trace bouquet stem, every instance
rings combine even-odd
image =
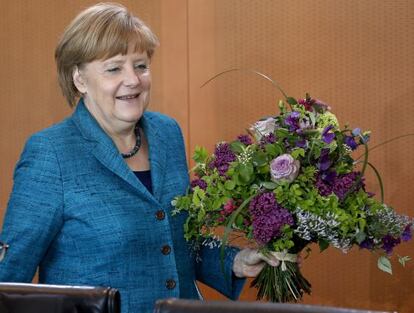
[[[257,300],[261,300],[264,299],[273,302],[297,302],[301,300],[304,293],[311,294],[311,285],[305,277],[301,273],[297,263],[286,261],[286,270],[282,270],[282,266],[273,267],[267,264],[255,279],[251,282],[251,287],[258,287]]]

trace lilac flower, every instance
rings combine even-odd
[[[221,176],[225,176],[226,173],[229,167],[230,163],[236,160],[236,155],[232,152],[228,143],[221,143],[216,146],[214,154],[215,157],[213,161],[209,164],[210,168],[217,168],[218,171]]]
[[[331,171],[327,172],[319,173],[316,179],[315,186],[318,190],[319,194],[323,196],[328,196],[333,192],[340,200],[344,200],[347,193],[351,188],[355,182],[358,178],[360,174],[359,172],[353,172],[337,176],[336,171]],[[364,181],[362,178],[358,185],[356,186],[355,191],[365,187]]]
[[[333,191],[337,196],[340,200],[344,200],[345,197],[348,192],[354,184],[357,179],[359,178],[360,174],[359,172],[352,172],[347,174],[341,175],[335,179],[334,185],[333,187]],[[355,188],[355,192],[356,191],[365,186],[362,178],[358,184]]]
[[[319,160],[318,165],[319,170],[324,171],[325,171],[331,166],[331,162],[329,158],[329,149],[323,149],[322,148],[321,153]]]
[[[249,205],[249,210],[252,217],[254,219],[267,213],[268,213],[274,209],[278,209],[279,205],[276,200],[275,196],[273,192],[265,192],[254,197],[251,201]]]
[[[390,235],[387,235],[382,238],[383,247],[382,245],[382,247],[389,256],[392,253],[393,249],[396,245],[400,244],[401,241],[400,238],[395,238]]]
[[[292,111],[285,120],[285,124],[289,126],[289,130],[292,132],[294,132],[301,128],[300,127],[299,123],[300,113],[295,111]]]
[[[288,225],[293,225],[294,223],[293,218],[290,212],[283,208],[278,208],[280,209],[275,209],[268,213],[264,215],[258,217],[253,220],[253,235],[257,242],[262,245],[266,244],[274,238],[280,236],[283,226]]]
[[[195,188],[197,186],[202,189],[205,190],[206,190],[207,186],[207,184],[204,180],[199,178],[200,179],[195,179],[191,181],[191,188]]]
[[[253,143],[251,138],[249,137],[251,136],[240,134],[237,138],[240,142],[246,145],[251,145]]]
[[[332,192],[333,187],[329,184],[323,181],[321,175],[318,175],[315,183],[315,187],[317,188],[320,195],[323,196],[329,196]]]
[[[286,180],[291,183],[298,175],[300,167],[299,161],[294,159],[290,154],[283,154],[272,160],[270,164],[270,169],[271,179],[275,182],[282,180]]]
[[[329,131],[332,130],[334,128],[333,125],[330,125],[326,127],[325,128],[322,133],[322,139],[325,143],[330,144],[333,140],[335,138],[335,134]]]
[[[337,175],[336,171],[331,169],[332,170],[326,171],[321,173],[320,176],[324,182],[325,182],[330,185],[333,185],[337,177]]]
[[[353,150],[355,150],[358,146],[358,145],[352,136],[345,136],[344,141],[345,144]]]
[[[411,226],[413,225],[409,224],[405,227],[405,228],[401,236],[402,241],[407,241],[411,240],[412,236],[412,231]]]

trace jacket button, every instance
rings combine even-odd
[[[162,210],[158,210],[156,213],[156,218],[159,220],[163,220],[165,217],[165,212]]]
[[[171,252],[171,247],[168,245],[164,245],[161,250],[162,254],[167,255]]]
[[[176,285],[176,284],[175,280],[171,279],[167,279],[169,280],[166,280],[166,288],[172,290],[170,289],[174,289]]]

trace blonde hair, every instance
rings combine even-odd
[[[92,61],[100,59],[107,59],[119,54],[126,54],[130,44],[134,45],[134,52],[146,52],[150,59],[159,43],[155,34],[137,17],[133,15],[122,5],[111,3],[99,3],[81,12],[69,25],[65,30],[55,50],[55,60],[57,65],[58,79],[61,89],[70,106],[75,106],[77,99],[81,96],[73,81],[73,72],[75,68]]]

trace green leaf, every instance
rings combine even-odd
[[[200,208],[197,215],[197,221],[200,222],[203,220],[206,214],[205,210],[203,209],[205,208]]]
[[[362,243],[366,238],[366,236],[365,232],[361,231],[358,231],[355,237],[356,240],[358,244]]]
[[[236,184],[235,183],[233,180],[227,180],[224,184],[225,189],[229,190],[233,190],[234,189]]]
[[[265,144],[265,149],[266,153],[270,155],[271,157],[275,157],[277,155],[281,154],[281,150],[279,146],[275,144],[267,144],[266,146]]]
[[[204,163],[206,160],[208,156],[208,152],[207,152],[206,148],[200,146],[196,146],[195,149],[193,156],[193,160],[198,163]]]
[[[241,226],[242,228],[243,224],[244,219],[242,215],[240,214],[238,214],[235,221],[236,226],[240,228]]]
[[[254,154],[252,160],[254,165],[258,167],[260,167],[266,164],[267,164],[267,156],[264,152],[260,151],[258,151],[258,152]]]
[[[272,182],[264,182],[263,181],[262,186],[265,188],[269,190],[274,190],[278,185],[276,183]]]
[[[321,252],[325,250],[329,247],[329,242],[325,240],[321,239],[318,242],[320,250],[320,252]]]
[[[289,131],[286,129],[282,128],[278,128],[276,131],[276,136],[279,140],[285,138],[289,135]]]
[[[291,156],[295,159],[298,159],[300,155],[301,156],[304,157],[305,155],[305,150],[303,148],[300,148],[296,149],[291,152]]]
[[[239,178],[242,183],[245,184],[249,183],[252,180],[254,172],[253,166],[250,164],[241,164],[239,168]]]
[[[383,271],[392,275],[392,266],[390,261],[387,257],[383,256],[380,256],[377,263],[379,269]]]
[[[230,149],[234,152],[238,154],[243,152],[245,148],[244,144],[243,144],[239,141],[235,141],[230,144]]]
[[[292,97],[287,97],[286,100],[289,104],[294,105],[298,104],[296,99]]]
[[[315,113],[311,112],[309,112],[309,117],[311,121],[311,124],[314,125],[316,124],[316,118]]]

